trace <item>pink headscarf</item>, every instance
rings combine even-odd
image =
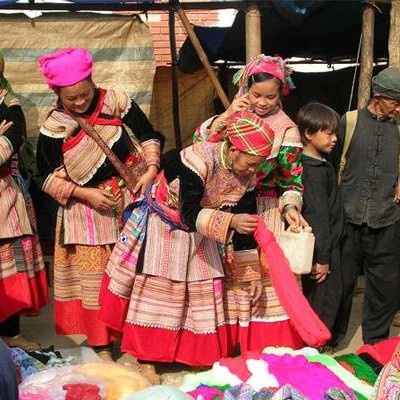
[[[90,53],[87,49],[79,48],[63,48],[53,53],[41,56],[39,59],[40,69],[45,80],[51,89],[58,87],[65,87],[73,85],[82,81],[90,76],[92,72],[93,64],[92,58]]]
[[[287,64],[287,60],[283,60],[280,56],[274,57],[268,56],[261,54],[254,58],[234,75],[233,79],[233,83],[238,85],[238,91],[237,96],[241,96],[248,92],[248,80],[250,76],[260,73],[267,73],[273,76],[283,84],[283,95],[287,94],[295,87],[290,77],[292,70]]]

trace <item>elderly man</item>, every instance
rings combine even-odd
[[[344,278],[344,288],[338,320],[334,332],[336,342],[345,335],[349,320],[355,283],[359,274],[364,267],[365,279],[364,304],[362,319],[362,335],[364,343],[373,344],[388,337],[391,323],[396,312],[400,307],[400,209],[398,204],[397,187],[399,176],[399,165],[400,143],[399,128],[395,120],[400,111],[400,68],[386,68],[373,78],[372,83],[373,95],[366,108],[346,113],[340,121],[338,145],[333,155],[333,161],[339,169],[340,189],[345,210],[346,228],[342,253],[342,262]]]

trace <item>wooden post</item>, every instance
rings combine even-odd
[[[225,93],[209,62],[207,56],[202,47],[200,42],[197,37],[188,19],[184,10],[179,6],[177,8],[177,12],[184,27],[205,69],[211,80],[222,103],[225,108],[229,108],[230,102]]]
[[[261,34],[261,13],[257,4],[252,2],[247,9],[245,17],[246,51],[246,62],[248,62],[253,58],[257,56],[262,53]]]
[[[400,0],[392,0],[391,6],[390,19],[390,28],[388,49],[389,51],[389,67],[400,67]]]
[[[178,64],[178,59],[176,47],[175,20],[175,9],[172,7],[170,7],[169,12],[169,38],[170,42],[171,62],[172,93],[172,99],[173,121],[175,142],[175,146],[178,150],[182,148],[182,141],[180,125],[179,91]]]
[[[375,18],[373,5],[366,3],[364,7],[362,19],[362,33],[361,56],[361,62],[358,95],[358,108],[365,107],[370,97],[371,91],[371,82],[373,70],[373,55],[374,43],[374,26]]]

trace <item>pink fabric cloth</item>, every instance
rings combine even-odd
[[[39,57],[39,63],[42,74],[45,80],[51,89],[58,87],[64,87],[71,86],[80,82],[89,77],[92,73],[93,63],[91,55],[87,49],[79,48],[64,48],[52,53]]]
[[[272,283],[276,291],[279,300],[290,318],[293,325],[299,333],[303,340],[310,346],[315,347],[319,347],[325,344],[331,337],[331,333],[315,313],[301,291],[287,261],[272,232],[268,230],[263,219],[259,216],[255,216],[258,220],[257,228],[254,234],[255,239],[261,250],[261,263],[267,265]]]
[[[253,113],[247,111],[243,111],[234,114],[229,120],[225,129],[216,132],[209,136],[208,141],[213,142],[218,142],[222,140],[226,137],[236,148],[246,153],[254,155],[266,157],[270,155],[274,138],[274,132],[264,120]]]
[[[260,73],[268,73],[283,83],[283,95],[287,95],[294,86],[290,78],[291,70],[287,65],[285,60],[278,56],[273,57],[262,54],[254,58],[235,74],[233,81],[234,84],[238,84],[238,91],[237,96],[240,96],[248,92],[248,80],[250,76]]]
[[[280,386],[288,384],[294,387],[305,396],[308,400],[320,400],[325,398],[325,394],[329,389],[336,388],[343,390],[350,395],[350,398],[356,400],[357,398],[353,391],[332,372],[322,364],[314,362],[310,362],[302,355],[295,356],[287,355],[280,356],[271,354],[262,354],[260,358],[268,364],[268,370],[277,380]]]

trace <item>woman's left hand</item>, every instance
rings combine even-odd
[[[14,122],[10,121],[3,120],[0,124],[0,136],[4,134],[13,124],[13,123]]]
[[[309,225],[307,221],[306,221],[298,210],[294,207],[290,207],[285,211],[284,216],[286,220],[289,225],[294,231],[298,231]]]
[[[156,166],[154,165],[149,165],[146,171],[141,176],[138,180],[135,186],[134,191],[137,196],[143,195],[147,187],[157,174],[158,170]]]

